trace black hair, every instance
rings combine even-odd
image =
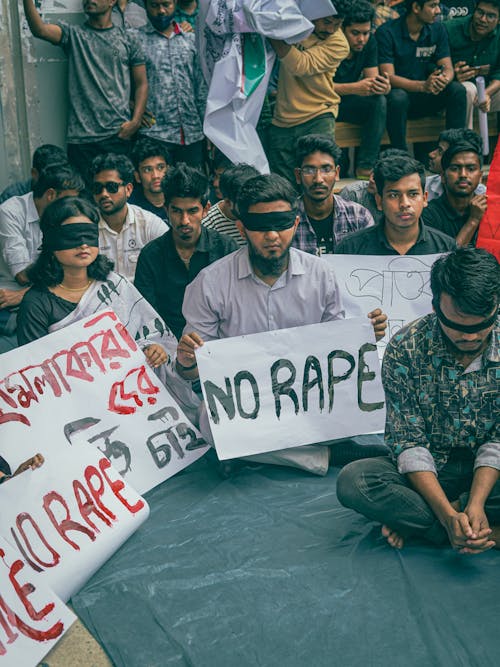
[[[62,165],[66,165],[68,162],[67,154],[63,149],[58,146],[51,144],[43,144],[34,151],[32,161],[32,168],[34,169],[39,173],[48,166]]]
[[[456,142],[465,142],[474,145],[476,148],[478,153],[482,155],[483,151],[483,141],[481,136],[472,129],[464,128],[453,128],[442,131],[439,135],[438,142],[445,142],[450,145]]]
[[[134,167],[129,158],[121,154],[108,153],[99,155],[93,159],[89,171],[91,179],[99,173],[103,171],[117,171],[121,180],[126,184],[133,183],[134,181]]]
[[[487,4],[489,4],[493,6],[500,12],[500,0],[477,0],[475,5],[476,9],[478,5],[482,3]]]
[[[366,0],[342,0],[342,5],[346,4],[343,16],[343,28],[347,27],[353,24],[361,24],[368,23],[372,24],[375,16],[375,10],[372,4]]]
[[[54,201],[45,209],[40,221],[40,227],[43,235],[47,230],[60,227],[68,218],[84,215],[97,225],[99,220],[99,212],[92,202],[80,197],[63,197]],[[50,287],[60,284],[64,277],[63,269],[56,258],[53,252],[45,248],[42,240],[42,250],[36,261],[27,270],[28,278],[34,285]],[[95,261],[86,268],[90,279],[105,280],[109,273],[113,269],[114,263],[104,255],[98,254]]]
[[[297,202],[297,192],[288,180],[277,174],[267,174],[253,177],[246,181],[241,188],[237,200],[237,209],[242,216],[248,213],[250,207],[259,203],[266,203],[278,201],[284,201],[289,203],[292,209],[296,208]]]
[[[410,13],[412,10],[413,4],[417,4],[421,9],[426,3],[426,2],[430,2],[432,0],[406,0],[405,4],[407,13]]]
[[[441,296],[444,292],[451,297],[457,309],[465,314],[485,317],[490,314],[498,304],[500,293],[500,265],[496,258],[485,249],[468,247],[464,248],[458,248],[438,259],[432,266],[430,279],[433,298],[439,304]]]
[[[136,170],[138,170],[140,163],[147,159],[155,157],[162,157],[165,161],[167,165],[171,164],[172,159],[170,153],[167,148],[158,142],[148,138],[147,138],[137,140],[131,153],[131,160]]]
[[[482,167],[483,161],[482,155],[478,151],[476,147],[472,144],[465,142],[457,142],[450,145],[447,150],[443,154],[441,160],[441,165],[443,172],[449,167],[454,156],[459,153],[466,152],[474,153],[478,158],[480,167]]]
[[[392,148],[386,148],[380,155],[378,159],[380,160],[385,159],[393,159],[394,157],[413,158],[408,151],[402,149]]]
[[[224,154],[220,150],[216,149],[215,152],[213,162],[213,170],[221,168],[227,169],[235,164]]]
[[[59,164],[57,165],[51,165],[42,170],[37,181],[33,186],[33,194],[35,198],[41,198],[47,190],[53,188],[57,193],[66,190],[75,190],[81,193],[85,188],[85,184],[83,178],[73,167],[68,164]]]
[[[346,14],[350,11],[353,0],[333,0],[332,4],[336,13],[334,18],[344,18]]]
[[[417,173],[421,180],[422,191],[425,191],[425,183],[426,179],[424,166],[418,161],[412,158],[404,156],[394,156],[380,159],[375,163],[373,173],[374,179],[379,196],[383,196],[383,190],[386,182],[395,182],[405,177]]]
[[[260,172],[254,167],[248,164],[240,163],[225,170],[220,176],[219,187],[224,198],[229,200],[232,202],[236,202],[240,190],[243,184],[250,178],[260,175]]]
[[[306,156],[316,152],[326,153],[332,157],[335,165],[339,164],[341,158],[342,152],[336,143],[329,136],[321,134],[311,134],[300,137],[295,144],[295,163],[297,167],[301,166]]]
[[[178,163],[175,168],[171,169],[162,181],[162,187],[167,207],[173,198],[179,197],[184,198],[191,198],[199,200],[204,208],[209,200],[209,182],[206,176],[200,171],[183,163]]]

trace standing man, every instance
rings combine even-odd
[[[342,152],[332,139],[323,135],[313,134],[299,138],[296,147],[295,178],[302,191],[298,206],[299,224],[293,242],[294,247],[312,254],[332,253],[342,238],[351,233],[375,224],[369,211],[358,203],[342,199],[333,193],[335,183],[339,173],[339,162]]]
[[[406,537],[417,536],[438,544],[449,544],[460,553],[476,554],[500,545],[500,348],[500,319],[498,310],[500,293],[500,266],[494,256],[482,249],[460,248],[441,258],[432,266],[431,275],[434,313],[425,316],[406,326],[394,336],[386,348],[382,372],[387,411],[385,439],[392,451],[392,458],[379,458],[351,463],[342,470],[337,480],[337,494],[341,503],[382,524],[382,534],[392,547],[401,548]]]
[[[155,121],[150,127],[141,129],[141,134],[161,143],[172,157],[172,163],[184,162],[195,167],[201,167],[204,159],[203,148],[204,144],[203,125],[207,93],[207,87],[201,71],[193,32],[185,33],[174,19],[176,8],[176,0],[144,0],[149,22],[138,33],[146,55],[147,74],[150,87],[148,109]]]
[[[155,214],[166,222],[169,221],[162,188],[162,182],[167,173],[170,157],[162,144],[149,139],[145,138],[136,141],[131,157],[134,167],[135,186],[129,200],[130,204],[138,206]]]
[[[341,98],[337,120],[362,125],[361,144],[356,154],[355,178],[368,178],[379,153],[381,140],[386,128],[386,96],[391,90],[389,76],[379,74],[377,43],[371,31],[374,17],[374,10],[368,0],[359,0],[355,2],[349,2],[344,15],[342,28],[350,49],[348,57],[340,64],[334,77],[335,89]]]
[[[332,4],[332,15],[312,21],[315,29],[310,36],[298,44],[291,45],[279,40],[269,40],[279,58],[280,66],[274,115],[270,131],[270,163],[272,171],[284,176],[294,183],[293,168],[296,142],[299,137],[313,133],[324,134],[333,140],[335,120],[337,115],[340,98],[335,89],[333,78],[339,65],[349,54],[349,47],[346,39],[341,30],[342,18]]]
[[[473,128],[473,106],[479,107],[483,111],[500,111],[500,33],[498,29],[500,18],[500,0],[479,0],[471,16],[460,18],[455,18],[445,23],[449,38],[451,53],[456,79],[463,84],[467,92],[467,127]],[[486,78],[486,99],[480,106],[477,97],[477,89],[475,79],[478,75]]]
[[[188,22],[194,30],[196,25],[196,21],[199,11],[198,0],[177,0],[177,5],[174,17],[175,21],[180,24],[184,22]]]
[[[456,248],[456,241],[443,233],[425,226],[422,221],[422,213],[427,205],[427,197],[424,189],[425,181],[425,170],[422,164],[408,157],[397,156],[390,158],[382,158],[375,164],[374,179],[377,190],[375,196],[378,207],[383,213],[383,219],[375,226],[350,235],[338,244],[335,252],[341,254],[364,255],[422,255],[446,252]]]
[[[464,142],[452,144],[445,152],[442,157],[442,179],[444,191],[440,197],[431,201],[423,216],[425,224],[441,231],[455,238],[459,246],[467,245],[475,240],[480,222],[487,209],[487,195],[474,193],[482,179],[482,156],[475,146]]]
[[[134,205],[127,203],[133,189],[134,169],[129,159],[122,155],[109,154],[96,157],[91,165],[92,193],[100,212],[99,231],[99,251],[114,261],[116,271],[133,282],[140,250],[150,241],[164,234],[169,229],[163,220],[151,212]]]
[[[87,171],[93,158],[98,154],[111,152],[129,154],[131,147],[131,139],[139,129],[147,101],[148,87],[144,57],[138,42],[129,32],[113,25],[111,15],[116,0],[84,0],[83,7],[88,19],[83,25],[79,26],[60,21],[54,24],[43,22],[32,0],[23,0],[27,22],[34,36],[62,47],[69,60],[68,83],[69,113],[67,135],[67,147],[69,159],[87,179]],[[133,111],[131,116],[130,101],[133,100]]]
[[[399,19],[385,23],[375,33],[378,45],[380,70],[389,76],[392,88],[387,99],[387,129],[393,147],[407,150],[406,135],[407,118],[417,118],[446,109],[446,128],[465,126],[466,100],[465,90],[461,84],[453,80],[454,74],[450,56],[447,33],[442,23],[435,21],[441,12],[438,0],[406,0],[407,14]]]
[[[205,269],[187,288],[182,309],[187,323],[178,347],[177,368],[180,376],[192,381],[198,378],[195,350],[205,341],[336,320],[344,317],[337,283],[333,270],[328,263],[292,247],[292,240],[299,223],[295,191],[289,182],[277,174],[252,177],[242,186],[238,200],[239,226],[247,241],[247,245]],[[292,466],[305,469],[316,474],[326,474],[329,463],[329,448],[322,445],[311,445],[252,457],[251,460]],[[377,338],[383,337],[386,326],[386,316],[377,310],[369,314]]]
[[[184,164],[180,164],[170,172],[162,184],[171,228],[167,233],[148,244],[141,252],[138,260],[135,284],[137,288],[155,309],[177,337],[181,337],[185,322],[182,312],[182,304],[186,287],[198,274],[205,267],[238,248],[237,244],[230,238],[200,224],[210,208],[208,197],[208,180],[204,174]]]

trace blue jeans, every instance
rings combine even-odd
[[[337,495],[341,504],[358,512],[372,520],[386,525],[400,533],[403,537],[418,536],[438,544],[448,543],[447,533],[430,507],[419,493],[412,488],[406,476],[399,473],[396,466],[388,456],[369,459],[365,459],[351,463],[341,470],[337,482]],[[438,479],[449,501],[460,500],[461,510],[466,506],[473,475],[473,456],[469,450],[457,451],[438,473]],[[496,483],[484,506],[490,525],[500,525],[500,482]]]

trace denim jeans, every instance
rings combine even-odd
[[[452,81],[442,92],[437,95],[422,93],[411,93],[399,88],[392,89],[387,98],[387,129],[391,142],[391,146],[398,149],[407,150],[406,135],[407,118],[418,118],[434,114],[444,109],[446,110],[446,128],[464,128],[466,123],[466,92],[464,86],[456,81]]]
[[[398,532],[404,537],[419,536],[437,544],[445,544],[448,540],[447,533],[423,497],[412,488],[406,476],[399,473],[396,466],[388,456],[352,462],[340,471],[337,482],[337,495],[341,504],[358,512],[370,519],[387,525]],[[451,502],[459,499],[462,510],[466,505],[473,475],[473,458],[469,450],[457,451],[438,474],[438,479],[447,497]],[[485,506],[486,515],[492,525],[500,525],[500,482],[497,482],[487,500]]]
[[[382,95],[361,96],[357,95],[345,95],[341,100],[337,122],[347,122],[361,125],[361,144],[356,156],[356,168],[371,169],[378,157],[382,138],[386,125],[386,97]]]

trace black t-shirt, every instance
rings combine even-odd
[[[329,254],[333,253],[334,240],[333,233],[333,211],[327,217],[320,220],[314,219],[308,216],[309,221],[316,235],[318,248],[321,254]]]
[[[377,67],[378,63],[378,58],[377,45],[375,37],[371,35],[364,49],[360,52],[354,53],[352,58],[348,58],[341,62],[334,77],[335,83],[351,83],[356,82],[360,79],[365,68],[370,68]]]
[[[50,325],[60,321],[76,308],[78,304],[66,300],[52,293],[45,287],[31,287],[24,296],[19,311],[17,322],[17,337],[20,346],[38,339],[48,334]]]

